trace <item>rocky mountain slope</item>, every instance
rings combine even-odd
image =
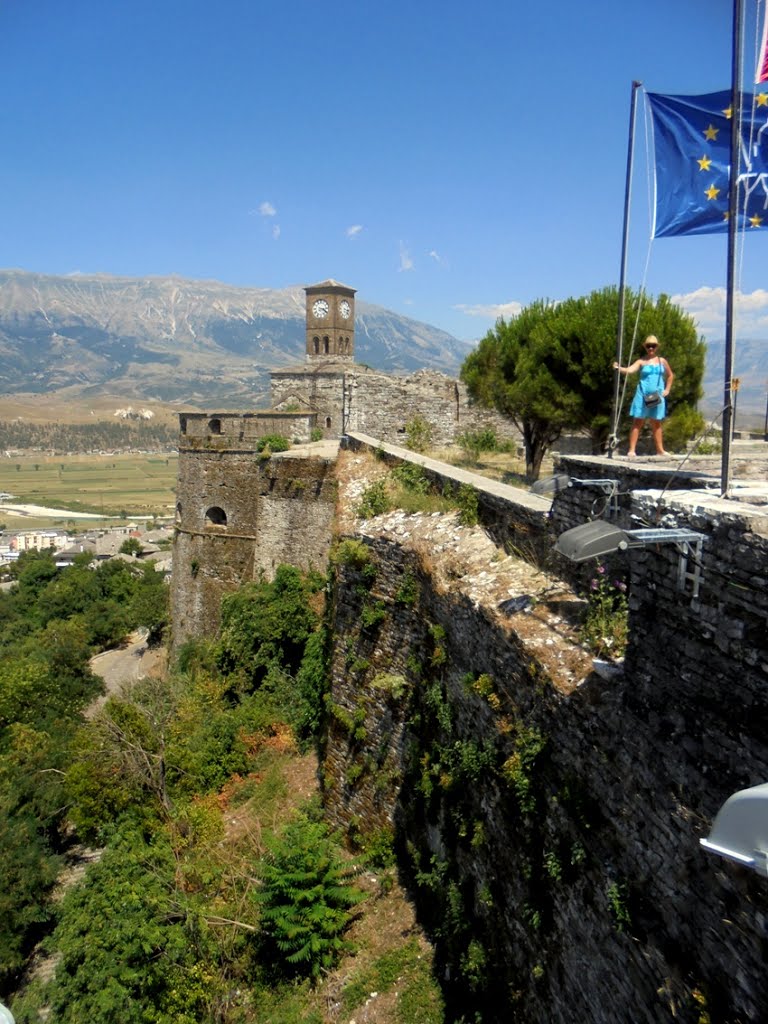
[[[179,278],[118,278],[106,275],[51,276],[15,270],[0,271],[0,393],[65,391],[83,397],[107,393],[138,399],[203,405],[214,399],[231,405],[254,404],[267,397],[269,370],[304,361],[304,290],[299,286],[280,290],[234,287],[212,281],[196,281]],[[356,304],[356,361],[390,372],[410,371],[424,366],[455,374],[469,348],[447,333],[360,300]]]

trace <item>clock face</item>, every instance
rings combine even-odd
[[[317,299],[312,306],[312,312],[316,318],[323,318],[327,316],[329,311],[329,306],[327,301],[323,299]]]
[[[347,319],[350,317],[351,312],[351,308],[350,304],[347,300],[343,300],[340,304],[339,309],[342,318]]]

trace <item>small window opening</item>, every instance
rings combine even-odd
[[[227,526],[227,516],[222,508],[214,506],[208,509],[205,515],[205,519],[206,525],[223,526]]]
[[[210,434],[217,435],[221,435],[221,420],[218,418],[214,418],[209,421],[208,428]]]

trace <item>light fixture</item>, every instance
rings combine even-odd
[[[768,782],[738,791],[728,798],[717,814],[708,838],[700,840],[701,846],[708,851],[752,869],[763,876],[768,878]]]
[[[556,474],[537,481],[530,488],[531,492],[540,495],[551,493],[557,494],[570,487],[587,489],[591,488],[600,491],[608,500],[608,506],[609,514],[613,516],[618,515],[618,497],[619,481],[611,479],[574,478],[565,474]]]
[[[679,553],[677,583],[677,589],[684,592],[686,581],[691,581],[693,598],[698,597],[701,578],[701,556],[703,542],[707,540],[707,535],[684,529],[660,529],[650,528],[623,530],[613,524],[600,520],[594,520],[569,529],[559,536],[555,545],[555,550],[573,562],[580,562],[634,548],[642,548],[658,544],[676,544]],[[694,564],[692,572],[688,570],[688,560],[692,555]]]

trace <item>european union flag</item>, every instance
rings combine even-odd
[[[731,94],[724,91],[698,96],[674,96],[648,94],[653,119],[656,172],[656,207],[653,237],[710,233],[728,230]],[[755,95],[743,94],[742,108],[738,229],[768,228],[768,92]]]

